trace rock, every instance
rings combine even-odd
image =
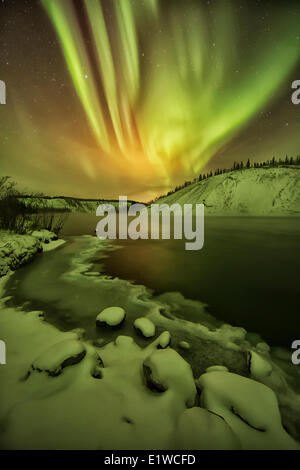
[[[32,371],[45,372],[50,376],[55,377],[61,374],[64,368],[77,364],[82,361],[86,354],[86,350],[83,344],[79,341],[74,339],[62,341],[53,345],[38,358],[32,365]]]
[[[257,353],[253,351],[248,351],[248,365],[250,374],[254,379],[259,380],[267,377],[271,375],[273,369],[271,364],[268,360],[261,356]]]
[[[204,409],[197,407],[195,407],[184,411],[180,417],[176,431],[175,444],[175,449],[186,450],[237,450],[241,448],[239,441],[230,428],[222,418]]]
[[[159,341],[157,347],[159,349],[165,349],[170,346],[171,342],[171,336],[169,332],[167,331],[166,331],[162,333],[158,339]]]
[[[100,273],[98,272],[85,272],[84,275],[88,277],[99,277],[100,275]]]
[[[180,343],[179,341],[179,347],[184,350],[188,350],[190,349],[190,345],[189,343],[185,341],[181,341]]]
[[[104,326],[106,325],[112,327],[116,327],[121,325],[125,320],[126,316],[125,311],[123,308],[119,307],[111,307],[104,310],[97,316],[96,321],[97,326]]]
[[[5,260],[4,259],[0,259],[0,277],[5,276],[9,271],[9,267]]]
[[[229,371],[227,367],[226,366],[218,365],[213,365],[215,366],[211,366],[206,369],[206,373],[213,372],[227,372]]]
[[[141,333],[145,338],[150,338],[155,336],[155,326],[152,321],[145,317],[142,317],[135,320],[134,325],[135,329]]]
[[[270,346],[266,343],[265,342],[261,342],[256,345],[257,352],[267,355],[269,355],[269,354],[271,350]]]
[[[186,405],[190,407],[194,405],[197,392],[193,377],[192,371],[190,366],[174,349],[164,349],[162,350],[157,350],[145,359],[143,366],[143,370],[146,386],[152,391],[161,393],[166,392],[171,392],[181,398]]]
[[[152,374],[152,370],[147,364],[143,364],[143,371],[145,379],[147,386],[151,391],[160,393],[164,392],[169,389],[168,388],[168,387],[155,378]]]
[[[103,372],[101,367],[97,366],[93,369],[91,376],[92,375],[93,378],[99,380],[103,379]]]
[[[31,236],[43,243],[48,244],[51,242],[49,241],[56,241],[58,238],[56,234],[47,230],[44,229],[40,230],[32,231]]]
[[[198,381],[198,385],[201,389],[200,402],[201,406],[222,417],[230,427],[241,444],[242,449],[299,449],[299,445],[288,435],[282,426],[281,418],[275,393],[268,387],[254,380],[228,372],[222,372],[218,371],[203,374]]]

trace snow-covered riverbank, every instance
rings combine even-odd
[[[217,364],[195,380],[190,365],[171,347],[164,349],[163,334],[157,338],[145,348],[140,348],[131,337],[121,336],[101,349],[81,339],[81,332],[62,333],[44,321],[41,312],[24,313],[1,307],[0,328],[8,346],[7,365],[1,369],[0,442],[3,449],[222,449],[298,449],[298,445],[283,429],[276,395],[270,388],[257,381],[230,372]],[[264,375],[265,367],[263,358],[255,355],[256,372]]]
[[[134,285],[120,279],[111,279],[103,275],[91,276],[93,251],[99,250],[99,241],[94,237],[85,237],[86,250],[74,251],[74,257],[60,283],[94,286],[104,299],[98,315],[112,297],[116,307],[124,307],[116,293],[122,293],[132,300],[125,309],[124,328],[131,324],[133,332],[135,316],[130,311],[135,305],[141,318],[146,318],[156,326],[156,337],[145,341],[143,346],[137,344],[133,334],[124,334],[114,327],[114,340],[103,341],[108,325],[96,325],[97,314],[92,321],[98,330],[98,340],[86,338],[82,329],[63,332],[45,321],[42,311],[25,311],[20,307],[9,307],[5,298],[5,285],[10,276],[1,279],[0,329],[1,338],[7,344],[7,365],[1,366],[0,435],[0,446],[5,449],[138,449],[197,449],[298,448],[298,444],[283,428],[281,420],[292,435],[297,436],[296,424],[300,408],[299,396],[291,386],[287,371],[274,360],[267,345],[262,342],[254,346],[247,341],[245,329],[228,326],[209,326],[209,316],[203,312],[198,323],[175,318],[176,308],[197,309],[197,303],[183,298],[180,294],[170,293],[155,297],[143,286]],[[64,246],[58,258],[63,258]]]
[[[10,272],[15,270],[19,267],[24,265],[31,261],[39,252],[52,250],[64,243],[64,240],[59,240],[55,234],[46,230],[35,231],[29,234],[21,235],[1,230],[0,233],[0,277],[4,276]]]

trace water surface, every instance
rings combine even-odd
[[[299,302],[300,296],[300,218],[227,218],[207,217],[205,221],[205,244],[203,250],[195,252],[185,251],[183,243],[178,241],[118,241],[124,249],[113,253],[104,261],[105,272],[113,276],[129,279],[152,288],[158,293],[169,291],[179,291],[188,298],[199,300],[207,304],[209,312],[219,319],[261,334],[269,344],[290,347],[292,341],[300,336]]]
[[[201,251],[186,251],[182,241],[129,240],[112,242],[117,249],[106,252],[104,258],[102,250],[92,252],[88,271],[104,274],[123,280],[133,281],[133,284],[116,280],[102,280],[85,275],[67,277],[74,267],[73,261],[88,249],[91,239],[81,235],[94,234],[98,218],[90,214],[71,214],[62,234],[68,242],[54,252],[41,254],[33,263],[18,270],[10,280],[7,293],[12,296],[11,304],[20,306],[27,302],[28,311],[33,308],[45,311],[47,319],[61,328],[67,329],[81,327],[86,329],[89,337],[94,338],[100,335],[95,326],[95,317],[102,309],[112,305],[121,305],[131,314],[131,320],[150,312],[152,308],[151,301],[139,302],[138,295],[144,296],[144,290],[137,288],[140,284],[153,290],[155,296],[168,292],[177,291],[188,299],[193,299],[206,304],[208,312],[214,315],[220,321],[243,327],[259,334],[273,346],[284,346],[290,348],[291,342],[300,336],[299,308],[300,288],[299,278],[300,266],[300,218],[231,218],[205,217],[205,245]],[[192,312],[182,306],[182,311],[177,310],[176,315],[197,322],[198,307]],[[132,321],[123,326],[122,334],[133,334]]]

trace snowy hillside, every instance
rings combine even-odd
[[[102,203],[108,203],[118,207],[119,202],[117,201],[104,200],[71,198],[67,197],[24,197],[24,196],[20,198],[26,205],[32,207],[30,208],[41,210],[41,209],[65,211],[68,212],[88,212],[92,213],[96,212],[98,206]],[[127,202],[130,204],[130,201]]]
[[[235,171],[211,177],[198,183],[193,184],[159,200],[159,203],[174,204],[172,203],[187,204],[205,203],[206,214],[227,215],[300,215],[300,167],[280,167],[278,168],[254,168]]]

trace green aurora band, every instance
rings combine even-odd
[[[296,41],[300,18],[300,9],[296,8],[293,15],[282,9],[275,11],[270,32],[250,31],[252,40],[247,42],[247,35],[243,31],[243,24],[247,22],[247,14],[241,21],[241,13],[237,13],[233,2],[225,1],[212,2],[214,9],[212,18],[204,2],[192,2],[187,10],[183,2],[151,0],[138,1],[124,0],[82,0],[92,51],[95,60],[91,62],[91,46],[86,40],[87,33],[83,29],[72,0],[41,0],[53,23],[60,41],[65,60],[75,88],[100,149],[114,160],[125,159],[137,169],[137,178],[143,178],[143,167],[147,173],[150,166],[166,185],[171,185],[175,175],[188,176],[197,175],[213,156],[239,132],[273,97],[292,71],[300,57],[299,41]],[[106,5],[111,13],[108,20]]]

